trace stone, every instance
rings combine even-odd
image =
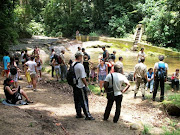
[[[138,124],[134,123],[130,125],[130,129],[133,130],[139,130],[140,128],[140,126]]]

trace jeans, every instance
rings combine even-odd
[[[67,79],[66,78],[67,73],[67,69],[66,65],[62,65],[60,66],[61,68],[61,80]]]
[[[117,96],[115,96],[114,99],[108,99],[107,105],[106,108],[104,115],[104,120],[107,120],[108,119],[113,105],[114,101],[116,102],[116,108],[115,115],[113,121],[116,122],[120,119],[119,118],[121,110],[121,104],[123,96],[121,95]]]
[[[173,78],[171,86],[174,90],[176,85],[176,89],[178,92],[179,88],[179,81],[177,79],[177,81],[174,79]]]
[[[81,88],[73,87],[73,92],[75,107],[77,116],[82,116],[82,113],[81,112],[83,108],[83,111],[86,117],[91,117],[91,115],[89,111],[88,99],[87,94],[85,87],[83,88]]]
[[[155,84],[153,94],[153,99],[157,98],[156,97],[157,91],[159,86],[159,82],[160,84],[161,91],[160,98],[162,100],[164,100],[164,82],[165,84],[164,79],[161,79],[155,78],[154,82],[155,80]]]
[[[154,80],[149,81],[151,82],[147,82],[146,87],[148,88],[149,83],[150,85],[150,92],[154,91],[153,90],[154,84]]]

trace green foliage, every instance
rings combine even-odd
[[[93,85],[89,85],[89,88],[94,94],[99,95],[100,95],[101,91],[100,93],[100,88],[97,86]]]
[[[28,31],[33,35],[43,35],[44,33],[44,28],[42,24],[40,23],[35,22],[35,20],[31,20],[31,21],[27,26],[26,30]]]
[[[163,104],[169,104],[174,105],[180,108],[180,94],[172,94],[174,95],[169,95],[167,96],[167,100],[163,101]]]
[[[144,130],[142,132],[143,135],[150,135],[150,127],[148,125],[144,125]]]
[[[165,132],[161,135],[179,135],[180,133],[180,129],[175,130],[171,131],[165,130]]]

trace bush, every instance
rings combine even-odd
[[[35,20],[30,20],[32,21],[28,24],[26,30],[27,28],[27,32],[28,31],[33,35],[44,35],[44,28],[42,24],[40,23],[35,22]]]

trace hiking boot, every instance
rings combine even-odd
[[[104,96],[104,93],[102,89],[101,92],[101,96]]]
[[[164,98],[160,98],[160,102],[163,102],[164,100]]]
[[[91,115],[91,117],[86,117],[85,120],[95,120],[95,117],[94,119]]]
[[[136,92],[134,95],[134,99],[136,99]]]
[[[152,98],[152,101],[155,101],[155,98]]]
[[[145,99],[145,96],[143,94],[142,96],[142,101],[146,100]]]
[[[84,116],[82,115],[76,115],[76,117],[77,119],[82,118],[84,118]]]

